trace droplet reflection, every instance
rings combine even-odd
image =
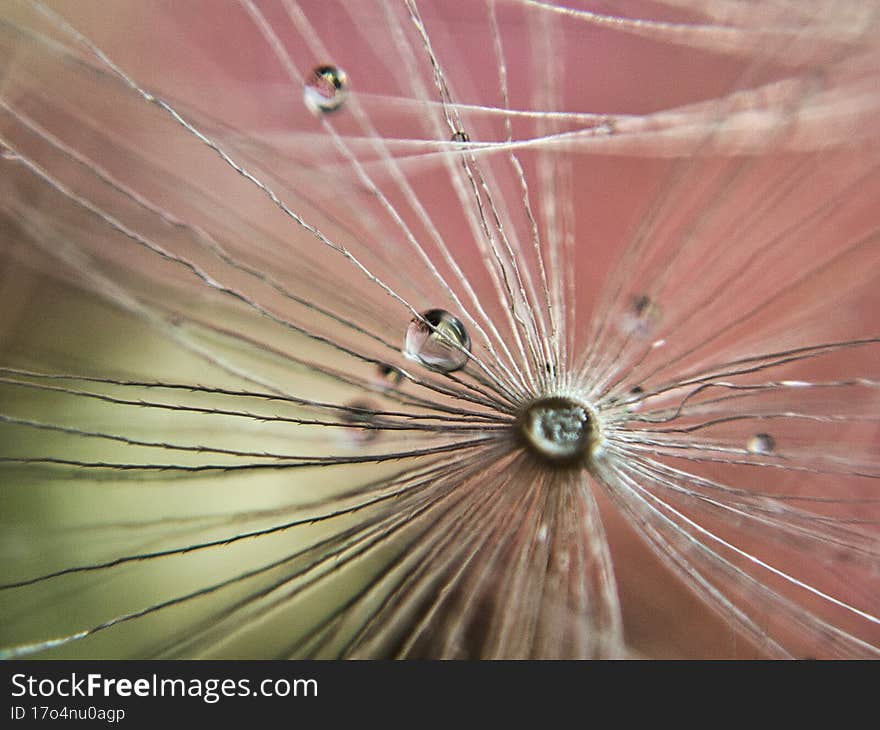
[[[346,410],[343,416],[343,421],[350,426],[345,429],[346,436],[352,443],[363,444],[373,441],[379,436],[379,430],[376,426],[376,404],[366,399],[357,399],[346,404]]]
[[[750,453],[757,454],[771,454],[775,449],[776,445],[775,440],[770,434],[764,433],[757,433],[748,440],[747,448]]]
[[[413,319],[407,329],[405,339],[404,354],[411,359],[416,360],[429,369],[439,372],[449,373],[463,368],[467,362],[469,357],[467,352],[470,348],[470,338],[462,323],[450,313],[441,309],[432,309],[421,314],[422,319]]]
[[[329,113],[338,110],[344,102],[348,92],[348,77],[344,70],[332,65],[323,65],[315,68],[306,83],[304,89],[304,100],[308,108],[315,114]]]

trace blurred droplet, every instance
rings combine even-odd
[[[421,314],[422,319],[413,319],[407,329],[405,341],[404,354],[408,357],[419,362],[429,369],[446,373],[455,371],[464,367],[469,357],[466,351],[470,349],[470,339],[462,323],[447,311],[440,309],[432,309]]]
[[[769,454],[773,452],[776,446],[774,438],[770,434],[764,433],[758,433],[751,437],[747,444],[747,448],[750,453],[757,454]]]
[[[643,386],[637,385],[630,389],[629,394],[629,398],[627,401],[626,408],[628,412],[633,413],[640,411],[644,405],[644,399],[643,397],[645,392]]]
[[[646,295],[640,295],[633,298],[629,308],[622,319],[622,329],[626,334],[641,338],[646,338],[654,332],[659,324],[662,314],[660,306]],[[661,344],[653,343],[654,347],[662,346],[666,341],[657,341]]]
[[[374,402],[364,399],[357,399],[346,403],[343,419],[350,427],[345,429],[346,437],[352,442],[361,444],[373,441],[379,436],[379,430],[376,423],[376,415],[377,407]]]
[[[403,373],[397,368],[388,364],[381,364],[377,366],[376,386],[381,390],[395,390],[399,387],[403,380]]]
[[[304,89],[304,100],[309,109],[316,114],[327,113],[338,110],[343,104],[347,96],[348,90],[348,77],[344,70],[332,65],[323,65],[315,68],[306,83]]]

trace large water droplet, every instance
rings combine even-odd
[[[419,362],[429,369],[446,373],[458,370],[464,367],[469,357],[466,351],[470,349],[470,339],[462,323],[447,311],[439,309],[433,309],[422,313],[421,317],[432,326],[428,327],[422,319],[413,319],[406,331],[404,355]]]
[[[770,434],[764,433],[757,433],[748,440],[747,448],[750,453],[757,454],[771,454],[775,449],[776,445],[775,440]]]
[[[344,70],[332,65],[323,65],[315,68],[306,82],[304,89],[304,100],[309,109],[315,114],[328,113],[338,110],[344,102],[348,92],[348,77]]]

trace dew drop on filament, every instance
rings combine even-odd
[[[403,373],[397,368],[389,364],[382,363],[377,366],[375,379],[376,387],[380,390],[385,391],[396,390],[401,384],[403,380]]]
[[[420,318],[413,319],[407,328],[405,340],[404,353],[408,358],[415,360],[431,370],[446,373],[453,372],[463,368],[469,359],[470,339],[464,326],[456,317],[443,309],[433,309],[422,313]]]
[[[322,65],[314,68],[304,87],[304,100],[308,108],[315,114],[329,113],[338,110],[343,104],[348,92],[348,77],[344,70],[332,65]]]
[[[366,399],[357,399],[346,404],[346,410],[343,416],[343,420],[348,426],[345,430],[347,439],[353,443],[362,444],[375,440],[379,436],[379,431],[376,427],[376,404]]]
[[[628,309],[623,317],[622,328],[626,334],[641,338],[647,338],[658,328],[662,314],[660,306],[646,295],[640,295],[633,298]],[[659,340],[651,345],[657,347],[664,345],[666,340]]]
[[[748,440],[747,449],[751,454],[769,454],[773,452],[776,446],[774,438],[770,434],[764,433],[757,433]]]

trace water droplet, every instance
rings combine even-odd
[[[776,444],[774,439],[770,434],[764,433],[757,433],[748,440],[747,448],[750,453],[757,454],[770,454],[775,450]]]
[[[455,371],[464,367],[469,357],[466,351],[470,349],[470,339],[462,323],[447,311],[439,309],[433,309],[422,313],[421,317],[425,320],[417,319],[412,320],[406,331],[404,355],[419,362],[429,369],[446,373]],[[425,321],[432,326],[426,325]]]
[[[646,295],[640,295],[632,299],[629,309],[623,316],[622,327],[627,334],[641,338],[645,338],[651,335],[659,324],[662,313],[660,306]],[[659,340],[651,345],[657,347],[664,345],[666,340]]]
[[[377,377],[375,378],[376,386],[382,390],[393,390],[399,387],[404,378],[403,373],[397,368],[391,365],[382,363],[377,366]]]
[[[451,141],[465,143],[470,142],[470,137],[466,132],[462,131],[457,131],[451,136]]]
[[[559,464],[570,464],[588,460],[593,453],[598,438],[595,419],[589,407],[575,400],[565,397],[553,396],[538,400],[529,405],[519,418],[519,425],[526,442],[533,452],[546,460]]]
[[[605,135],[612,135],[616,133],[617,129],[616,120],[606,116],[594,129],[594,133]]]
[[[633,299],[633,310],[637,316],[642,317],[646,315],[655,305],[650,298],[644,295],[642,295]]]
[[[641,410],[644,405],[644,400],[642,397],[645,392],[643,386],[637,385],[630,389],[626,403],[626,410],[630,413],[635,413]]]
[[[342,420],[351,427],[345,429],[347,438],[356,443],[361,444],[373,441],[378,437],[380,430],[376,427],[376,417],[377,405],[371,401],[364,399],[357,399],[347,403]]]
[[[315,68],[312,72],[304,87],[304,100],[308,108],[315,114],[328,113],[338,110],[343,104],[348,92],[348,77],[344,70],[332,65],[322,65]]]

